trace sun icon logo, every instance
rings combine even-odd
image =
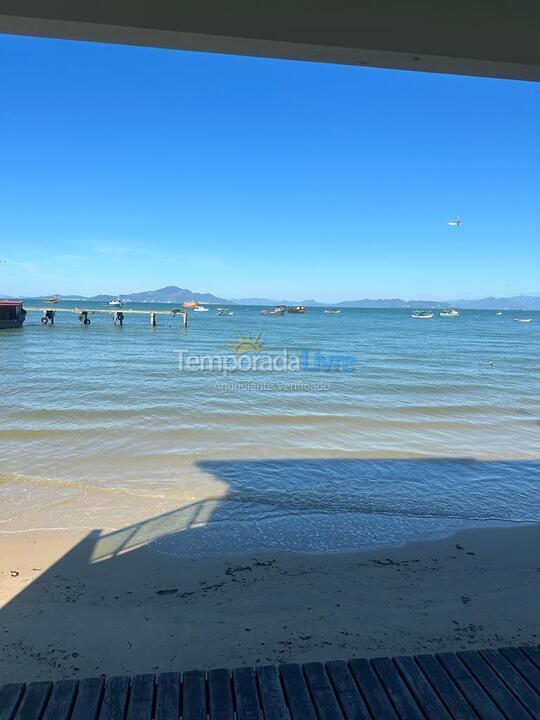
[[[225,346],[226,349],[236,354],[242,354],[252,352],[259,352],[264,349],[264,345],[261,340],[262,331],[256,337],[243,337],[239,331],[237,331],[238,340],[233,341],[227,346]]]

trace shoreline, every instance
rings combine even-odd
[[[506,645],[538,644],[540,636],[540,523],[519,526],[462,530],[442,540],[422,540],[366,552],[324,554],[260,552],[247,555],[175,557],[143,545],[118,555],[117,548],[104,547],[100,534],[46,533],[3,536],[0,564],[0,631],[1,635],[0,682],[4,682],[203,668],[405,654]]]

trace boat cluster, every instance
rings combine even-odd
[[[433,311],[416,311],[412,313],[411,317],[415,319],[432,319],[435,314]],[[460,312],[454,308],[449,308],[438,313],[440,317],[460,317]]]
[[[281,316],[286,313],[301,314],[305,314],[305,306],[301,305],[294,306],[278,305],[273,310],[265,309],[261,310],[261,315],[266,316]]]

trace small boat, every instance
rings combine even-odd
[[[326,309],[325,308],[324,313],[329,314],[339,314],[341,313],[341,309]]]
[[[530,323],[532,319],[533,318],[514,318],[514,321],[522,323]]]
[[[503,314],[502,311],[498,311],[497,313],[496,311],[496,315],[501,316]]]
[[[286,309],[288,313],[298,314],[302,314],[305,313],[305,306],[301,305],[299,305],[295,306],[287,307]]]
[[[56,296],[51,296],[53,297],[45,298],[44,301],[45,303],[50,304],[55,304],[59,303],[59,298]]]
[[[234,312],[226,309],[220,308],[218,308],[217,311],[217,315],[220,316],[233,316],[234,314]]]
[[[200,305],[195,306],[197,307],[193,307],[193,311],[196,312],[208,312],[210,308]]]
[[[198,307],[199,303],[195,300],[190,300],[183,303],[183,305],[184,308],[189,308],[194,309]]]
[[[22,301],[15,300],[0,300],[0,329],[21,328],[24,322],[27,313],[23,306]]]
[[[415,319],[431,319],[435,316],[433,312],[425,311],[417,311],[413,313],[412,313],[411,317]]]
[[[287,310],[286,306],[280,305],[271,310],[267,309],[263,309],[260,314],[264,316],[280,316],[284,314]]]
[[[107,305],[113,307],[122,307],[124,306],[124,302],[119,298],[108,301]]]
[[[457,309],[453,308],[449,308],[445,310],[444,310],[439,313],[440,317],[459,317],[460,313]]]

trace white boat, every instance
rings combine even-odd
[[[503,314],[502,311],[498,311],[497,313],[496,311],[496,315],[501,316]]]
[[[514,318],[514,321],[522,323],[530,323],[532,319],[533,318]]]
[[[261,311],[261,315],[268,316],[280,316],[284,315],[287,310],[286,306],[277,306],[272,310],[264,309]]]
[[[220,316],[233,316],[234,314],[234,312],[227,309],[219,308],[217,310],[217,315]]]
[[[453,308],[449,308],[445,310],[444,310],[439,313],[440,317],[459,317],[460,313],[457,309]]]
[[[433,312],[423,311],[417,311],[413,313],[412,313],[411,317],[415,319],[431,319],[435,316]]]
[[[208,312],[209,310],[209,308],[200,305],[194,308],[193,307],[193,312]]]
[[[108,306],[118,307],[122,307],[124,304],[123,300],[122,302],[119,298],[117,299],[108,301]]]
[[[326,309],[325,308],[324,313],[329,314],[339,314],[341,313],[341,309]]]

